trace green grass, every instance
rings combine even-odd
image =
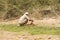
[[[11,25],[0,25],[0,30],[3,30],[13,32],[17,32],[26,31],[33,35],[36,34],[47,34],[56,35],[60,35],[60,27],[52,27],[48,26],[50,27],[38,26],[30,26],[32,25],[27,26],[23,26]]]

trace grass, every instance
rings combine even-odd
[[[13,32],[17,32],[26,31],[33,35],[36,34],[47,34],[56,35],[60,35],[60,27],[52,27],[48,26],[50,27],[38,26],[33,26],[29,25],[27,26],[23,26],[11,25],[0,25],[0,30],[3,30]]]

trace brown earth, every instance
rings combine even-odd
[[[57,35],[41,35],[43,34],[39,35],[30,35],[30,34],[26,32],[22,32],[22,34],[18,34],[14,32],[2,31],[0,31],[0,40],[60,40],[60,37]]]
[[[38,35],[31,35],[27,32],[23,31],[25,32],[21,32],[21,34],[17,34],[17,32],[12,32],[4,31],[0,31],[0,40],[60,40],[60,35],[42,35],[44,34]],[[54,19],[51,18],[47,19],[49,18],[45,18],[42,20],[38,20],[34,19],[34,24],[37,25],[55,25],[56,27],[60,27],[60,18]],[[14,20],[10,21],[0,22],[0,24],[15,24],[16,25],[17,24],[18,26],[18,20]]]
[[[48,25],[46,26],[50,25],[48,26],[53,25],[56,27],[60,27],[60,17],[59,17],[55,19],[51,18],[45,18],[41,20],[33,19],[35,21],[33,23],[36,25],[43,25],[45,26]],[[18,25],[18,18],[17,20],[6,21],[2,22],[1,20],[0,24],[11,24]],[[28,24],[30,23],[29,21]]]

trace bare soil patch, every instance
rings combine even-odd
[[[45,18],[41,20],[33,19],[35,21],[33,23],[36,25],[53,25],[57,27],[60,27],[60,17],[55,19],[51,18]],[[11,24],[18,25],[18,19],[15,20],[7,21],[2,22],[4,21],[1,21],[0,24]],[[28,24],[30,23],[29,21]]]
[[[36,35],[30,35],[29,33],[25,32],[26,33],[23,32],[22,34],[18,34],[14,32],[2,31],[0,31],[0,40],[60,40],[59,36],[57,35],[42,35],[44,34]]]

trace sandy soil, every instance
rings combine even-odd
[[[1,31],[0,32],[0,40],[60,40],[59,36],[55,35],[41,35],[43,34],[39,35],[30,35],[29,33],[25,32],[26,33],[23,32],[22,34],[18,34],[14,32]]]
[[[55,19],[51,18],[45,18],[42,20],[32,19],[35,21],[33,23],[36,25],[55,25],[55,27],[60,27],[60,17]],[[18,19],[16,20],[7,21],[3,22],[0,22],[0,24],[13,24],[18,25]],[[30,23],[29,21],[28,24]]]
[[[43,34],[39,35],[31,35],[27,32],[23,32],[20,34],[18,34],[14,32],[2,31],[0,31],[0,40],[60,40],[60,36],[59,38],[60,34],[59,36],[57,35],[41,35]],[[55,25],[56,27],[60,27],[60,18],[55,19],[49,18],[50,19],[45,18],[42,20],[38,20],[34,19],[34,24],[37,25]],[[14,20],[10,21],[0,22],[0,24],[15,24],[16,25],[17,24],[18,26],[18,20]]]

